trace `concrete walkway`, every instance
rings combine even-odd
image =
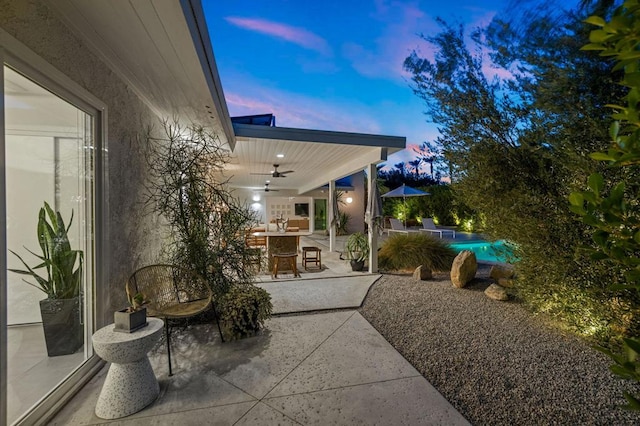
[[[215,325],[199,325],[176,331],[172,337],[174,376],[168,377],[166,353],[160,344],[149,356],[161,387],[160,396],[153,404],[136,414],[110,423],[96,417],[93,411],[108,368],[103,368],[50,423],[54,425],[82,425],[105,424],[130,425],[354,425],[469,425],[465,419],[355,310],[338,311],[274,317],[267,322],[265,331],[257,336],[234,342],[221,343]],[[260,284],[271,292],[274,306],[278,312],[289,312],[359,306],[369,287],[380,276],[367,274],[353,277],[312,280],[292,280]]]
[[[360,274],[356,276],[299,280],[288,280],[257,283],[258,285],[268,291],[272,298],[273,314],[295,313],[349,308],[356,309],[360,307],[371,285],[381,277],[377,274]]]

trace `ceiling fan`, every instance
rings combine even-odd
[[[252,175],[269,175],[274,178],[284,177],[288,177],[286,175],[289,173],[293,173],[294,171],[293,170],[283,171],[282,172],[278,171],[279,164],[273,164],[274,170],[268,173],[249,173]]]
[[[269,183],[265,183],[264,188],[264,192],[273,192],[275,191],[276,192],[280,190],[274,189],[270,189],[269,187]]]

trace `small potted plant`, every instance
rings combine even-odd
[[[367,259],[369,255],[369,250],[368,237],[361,232],[357,232],[350,235],[346,241],[345,247],[347,252],[348,258],[350,260],[351,266],[353,271],[363,271],[365,259]]]
[[[131,333],[147,325],[146,316],[146,309],[145,305],[149,303],[149,302],[142,293],[138,293],[133,296],[128,296],[130,306],[114,313],[114,325],[115,323],[114,331]]]

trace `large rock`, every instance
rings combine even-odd
[[[455,257],[451,270],[451,280],[453,285],[458,288],[462,288],[463,287],[474,278],[478,267],[475,254],[471,251],[467,250],[463,250]]]
[[[497,284],[503,287],[508,288],[512,288],[515,286],[515,282],[513,279],[505,278],[500,278],[497,280]]]
[[[505,301],[509,299],[506,289],[501,286],[497,284],[491,284],[484,292],[490,299],[501,301]]]
[[[514,277],[515,273],[513,267],[502,265],[492,265],[490,272],[490,278],[491,278],[497,281],[501,278],[505,278],[510,279]]]
[[[421,265],[416,268],[413,274],[413,279],[416,281],[421,281],[428,280],[432,279],[432,270],[424,265]]]

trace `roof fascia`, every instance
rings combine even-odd
[[[209,88],[216,112],[225,132],[231,151],[235,150],[236,139],[223,91],[213,51],[203,8],[200,0],[180,0],[182,10],[194,43],[194,46],[200,60],[203,72]]]
[[[309,142],[350,145],[390,148],[394,152],[406,148],[406,137],[367,134],[318,130],[263,126],[257,125],[233,123],[233,128],[237,137],[255,138]]]

